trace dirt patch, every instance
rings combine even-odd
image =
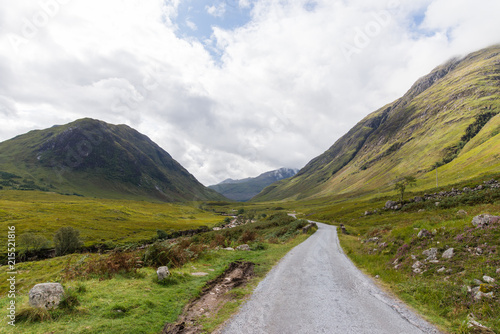
[[[227,292],[246,283],[253,275],[254,271],[254,263],[248,262],[241,262],[237,261],[230,264],[223,274],[208,283],[199,297],[186,306],[177,323],[173,324],[167,323],[164,327],[162,334],[192,334],[199,333],[201,329],[196,321],[202,317],[210,317],[215,315],[222,307],[225,303],[231,300],[231,296],[228,295]]]

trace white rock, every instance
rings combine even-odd
[[[245,251],[249,251],[251,250],[248,244],[243,244],[239,246],[235,249],[238,250]]]
[[[426,259],[427,261],[436,260],[437,258],[438,249],[436,248],[431,248],[427,250],[424,250],[422,254],[427,257]]]
[[[49,309],[56,308],[59,304],[64,294],[64,289],[60,283],[42,283],[34,286],[29,292],[29,304],[34,307]]]
[[[442,258],[449,259],[451,259],[454,255],[454,248],[450,248],[448,249],[443,253]]]
[[[485,275],[484,277],[483,275],[483,281],[487,283],[491,283],[490,284],[495,282],[495,279],[491,277]]]
[[[438,268],[437,272],[440,273],[444,272],[446,269],[447,268],[443,267],[439,269]]]
[[[226,248],[222,248],[225,250],[230,251],[234,251],[234,248],[228,247]]]
[[[167,266],[162,266],[157,269],[157,273],[158,281],[161,281],[168,277],[170,274],[169,270]]]

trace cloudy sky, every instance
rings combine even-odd
[[[403,95],[416,80],[444,61],[500,42],[500,1],[495,0],[138,0],[0,0],[0,142],[27,131],[67,123],[82,117],[90,117],[116,124],[127,124],[149,136],[207,186],[229,178],[243,178],[281,167],[301,168],[310,160],[323,152],[367,114]]]

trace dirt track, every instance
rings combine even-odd
[[[336,227],[318,223],[319,229],[314,235],[288,253],[285,257],[266,277],[256,289],[251,299],[245,304],[240,312],[220,331],[224,334],[249,334],[318,333],[395,334],[440,333],[439,331],[406,308],[402,303],[391,298],[377,287],[372,280],[361,273],[344,254],[339,244]]]

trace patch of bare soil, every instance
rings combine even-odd
[[[162,334],[195,334],[201,332],[201,328],[196,321],[202,317],[208,317],[215,316],[225,303],[231,300],[231,296],[227,292],[246,283],[253,275],[254,269],[254,263],[248,262],[241,262],[237,261],[230,264],[228,268],[225,272],[215,279],[207,283],[200,296],[185,307],[183,313],[175,324],[171,324],[167,323],[164,327]]]

